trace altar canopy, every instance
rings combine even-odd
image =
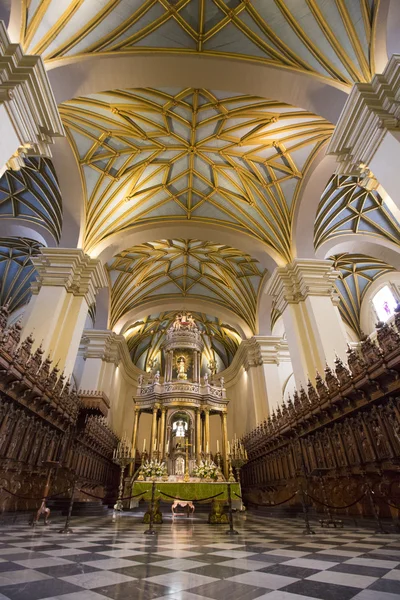
[[[140,376],[137,394],[134,400],[135,415],[132,442],[132,452],[136,457],[140,417],[144,412],[152,415],[151,428],[141,449],[142,464],[145,460],[155,460],[166,463],[168,475],[187,481],[192,472],[201,462],[213,460],[220,468],[220,472],[227,478],[229,470],[228,460],[229,448],[227,437],[227,409],[228,403],[223,377],[216,379],[215,366],[205,354],[202,333],[191,313],[181,312],[176,315],[172,324],[166,332],[164,342],[155,354],[154,363],[162,369],[154,372],[147,378]],[[220,434],[217,440],[210,440],[210,418],[213,414],[220,417]],[[211,455],[211,445],[215,451]]]

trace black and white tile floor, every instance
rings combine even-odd
[[[294,520],[256,519],[240,515],[235,518],[235,526],[240,535],[233,537],[226,536],[226,526],[210,526],[200,519],[188,519],[181,517],[157,527],[158,535],[153,537],[144,535],[145,527],[137,516],[124,516],[113,524],[110,517],[74,520],[74,533],[67,536],[58,534],[61,522],[53,521],[47,528],[40,524],[34,532],[27,525],[2,526],[0,540],[0,600],[226,600],[400,600],[400,535],[377,535],[367,530],[355,529],[332,530],[316,529],[316,535],[309,537],[302,535],[303,523]]]

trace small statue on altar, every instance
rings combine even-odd
[[[160,381],[160,371],[157,371],[155,375],[154,376],[154,383],[159,383]]]
[[[225,381],[224,377],[220,377],[219,382],[220,380],[220,387],[223,388],[224,388],[224,385]]]
[[[209,381],[209,378],[208,373],[205,373],[204,378],[204,384],[207,385],[208,385]]]
[[[141,373],[138,378],[138,385],[141,386],[143,385],[144,381],[144,377]]]

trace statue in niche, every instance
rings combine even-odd
[[[180,356],[177,360],[177,365],[178,379],[187,379],[186,365],[186,361],[184,356]]]

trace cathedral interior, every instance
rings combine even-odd
[[[400,198],[396,164],[400,165],[400,0],[0,0],[0,529],[0,600],[227,600],[400,600]]]

